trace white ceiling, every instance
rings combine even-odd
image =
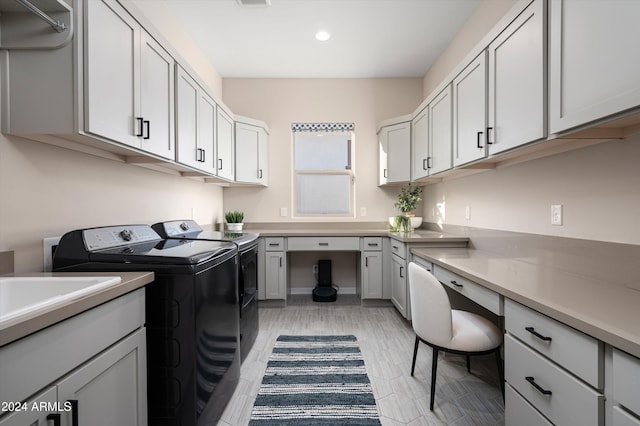
[[[137,3],[164,4],[179,23],[203,50],[223,78],[322,78],[423,77],[477,6],[481,0],[271,0],[271,7],[242,7],[234,0],[133,0]],[[331,32],[331,40],[324,42],[315,41],[314,35],[319,29]]]

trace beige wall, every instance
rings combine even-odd
[[[122,224],[151,224],[158,221],[193,217],[198,223],[209,224],[222,221],[222,190],[217,186],[92,156],[33,141],[0,135],[0,250],[15,250],[15,268],[17,272],[41,272],[43,260],[42,241],[44,237],[58,236],[69,230],[86,227]]]
[[[509,167],[484,172],[468,177],[425,187],[423,216],[431,222],[540,234],[636,244],[640,244],[640,171],[636,161],[640,156],[640,135],[622,141],[611,141],[574,151]],[[551,204],[563,204],[564,222],[562,226],[551,226],[550,221],[550,208]],[[465,206],[470,206],[470,220],[465,220]],[[438,205],[444,206],[444,214],[439,214]]]
[[[424,77],[423,84],[423,98],[426,98],[464,58],[472,49],[519,0],[483,0],[468,20],[427,73]]]
[[[265,121],[270,128],[269,162],[269,188],[224,188],[224,210],[243,210],[247,222],[268,222],[291,221],[292,197],[292,151],[290,126],[292,122],[355,122],[355,131],[356,221],[384,221],[388,216],[395,215],[393,205],[398,189],[382,189],[377,186],[378,172],[378,156],[376,126],[379,121],[396,116],[411,113],[420,102],[422,94],[422,78],[407,79],[223,79],[224,101],[235,113]],[[288,207],[288,217],[280,217],[280,207]],[[366,207],[367,214],[364,218],[360,216],[360,207]]]

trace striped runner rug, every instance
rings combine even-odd
[[[298,336],[280,335],[277,340],[269,360],[262,383],[253,408],[249,425],[380,425],[376,404],[356,337],[352,335],[324,336]]]

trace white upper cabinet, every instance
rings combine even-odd
[[[236,121],[235,125],[236,177],[237,182],[253,183],[266,185],[267,179],[267,153],[268,135],[264,127]]]
[[[486,50],[469,64],[453,81],[453,133],[454,165],[458,166],[486,157],[486,127],[487,87],[486,56]]]
[[[412,181],[428,176],[431,159],[430,155],[429,142],[429,108],[425,107],[422,111],[418,113],[412,121],[411,140],[411,156],[412,160],[411,177]]]
[[[117,2],[110,0],[86,1],[86,17],[84,53],[85,61],[84,80],[85,100],[85,131],[156,154],[169,159],[174,157],[174,137],[173,126],[174,98],[173,60],[165,50],[151,38]]]
[[[549,52],[549,133],[557,133],[636,107],[640,105],[640,44],[640,1],[608,1],[554,0],[549,3]]]
[[[429,169],[429,174],[431,175],[451,169],[452,165],[452,85],[450,84],[432,100],[429,105],[429,150],[431,158],[427,165]]]
[[[488,123],[486,141],[489,147],[489,154],[496,154],[523,144],[544,138],[545,134],[545,18],[544,1],[536,0],[523,11],[489,46],[489,62]]]
[[[202,170],[210,174],[215,174],[215,130],[216,104],[211,98],[184,69],[178,66],[177,75],[177,109],[176,113],[177,133],[177,151],[176,160],[185,165]]]
[[[380,129],[378,134],[379,142],[379,160],[380,172],[379,179],[380,185],[391,183],[396,183],[409,182],[411,177],[410,173],[411,165],[411,159],[410,155],[411,147],[411,121],[406,121],[395,124],[384,126]]]
[[[217,153],[216,170],[218,177],[233,181],[235,177],[234,168],[234,120],[219,106],[217,106]]]

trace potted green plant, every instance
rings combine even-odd
[[[412,229],[419,227],[422,222],[422,217],[416,217],[413,212],[421,200],[422,188],[417,186],[411,186],[410,184],[400,189],[398,196],[398,200],[394,205],[402,214],[389,219],[394,230],[408,232]]]
[[[243,212],[236,211],[230,212],[225,213],[225,220],[227,224],[227,229],[230,231],[242,232],[244,215]]]

